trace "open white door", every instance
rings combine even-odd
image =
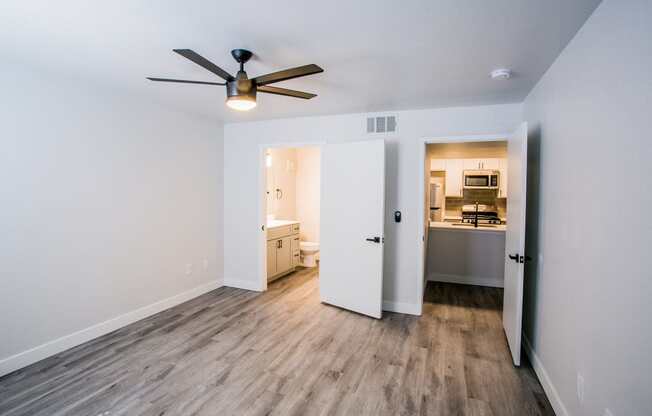
[[[504,289],[503,312],[503,324],[515,366],[520,364],[523,296],[524,278],[526,210],[527,139],[527,123],[522,123],[508,140],[508,165],[507,169],[508,181],[507,214],[507,224],[505,248]]]
[[[335,144],[328,144],[322,147],[321,223],[320,248],[320,301],[380,319],[382,310],[383,252],[385,184],[385,149],[383,140]]]

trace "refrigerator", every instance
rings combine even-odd
[[[430,221],[443,221],[444,201],[444,177],[430,177],[429,196]]]

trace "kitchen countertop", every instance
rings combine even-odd
[[[506,229],[506,224],[487,226],[479,226],[476,228],[470,224],[465,226],[457,225],[453,225],[460,223],[446,222],[440,222],[430,221],[430,229],[442,229],[460,231],[487,232],[493,232],[504,233]]]
[[[299,221],[289,220],[268,220],[267,223],[267,227],[268,229],[277,227],[290,225],[299,223]]]

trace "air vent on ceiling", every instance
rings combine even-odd
[[[367,128],[366,130],[367,134],[378,134],[395,133],[397,125],[396,116],[377,116],[373,117],[367,117]]]

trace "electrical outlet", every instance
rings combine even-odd
[[[612,412],[607,408],[605,408],[603,415],[604,416],[613,416]]]
[[[585,386],[585,381],[583,376],[579,373],[577,375],[577,394],[578,400],[580,404],[583,404],[584,400]]]
[[[193,270],[193,265],[192,263],[188,263],[187,265],[186,263],[186,267],[185,271],[186,275],[191,275]]]
[[[208,259],[204,259],[203,262],[203,270],[206,271],[208,270],[209,266],[209,264]]]

